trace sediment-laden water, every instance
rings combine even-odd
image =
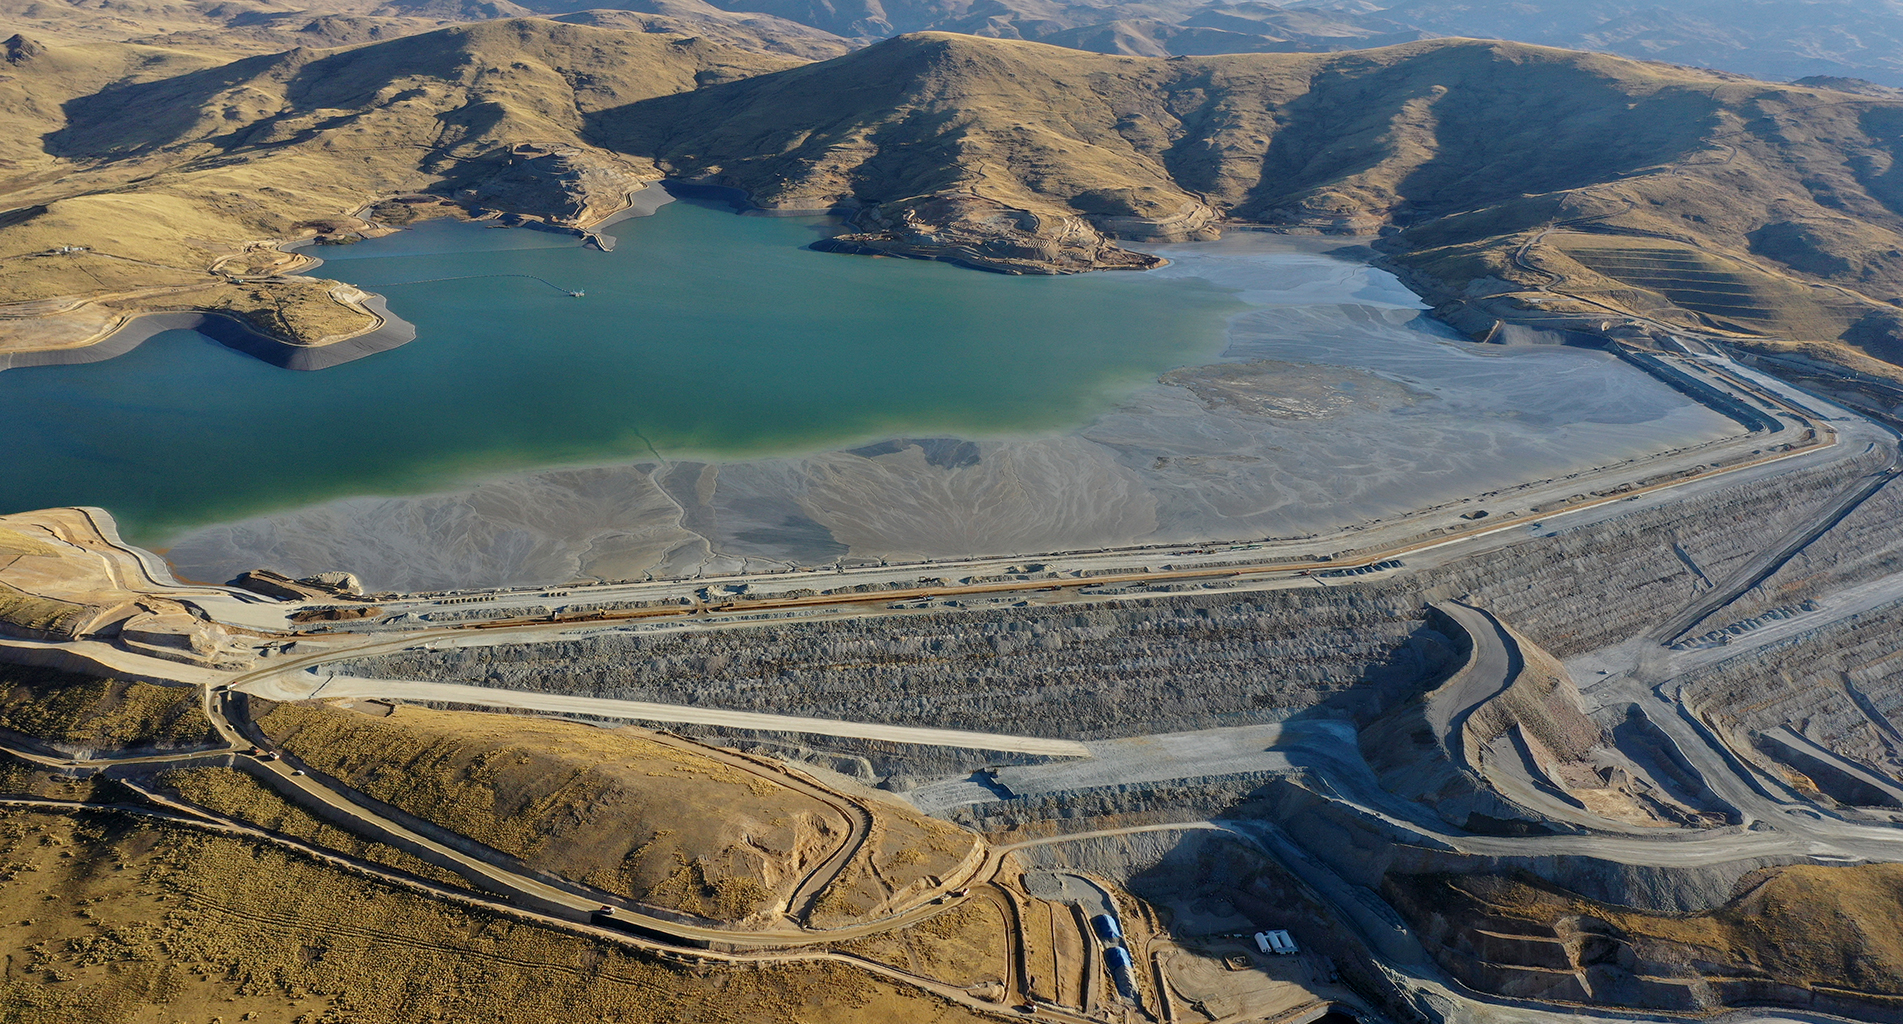
[[[619,223],[617,251],[600,253],[568,235],[440,221],[352,246],[311,249],[327,262],[318,272],[386,295],[393,311],[418,326],[419,340],[398,349],[313,373],[286,372],[225,348],[192,331],[171,331],[110,362],[0,372],[0,430],[11,440],[0,479],[0,510],[92,503],[110,508],[134,537],[154,542],[187,527],[348,495],[417,493],[513,470],[668,453],[729,458],[810,450],[893,434],[1023,435],[1076,427],[1169,367],[1213,357],[1235,299],[1204,281],[1005,277],[915,261],[852,259],[803,249],[822,229],[820,220],[733,216],[727,209],[673,202],[651,217]]]
[[[191,578],[218,579],[258,565],[298,574],[343,567],[380,589],[515,584],[679,574],[860,556],[961,556],[1169,541],[1295,536],[1735,433],[1738,426],[1601,352],[1545,346],[1480,346],[1452,337],[1394,277],[1361,264],[1341,243],[1240,232],[1218,243],[1163,247],[1173,265],[1151,273],[1015,279],[937,264],[826,255],[803,249],[823,222],[736,216],[724,209],[678,202],[616,227],[617,251],[601,254],[559,234],[439,222],[324,254],[323,273],[383,294],[420,332],[407,347],[310,374],[278,369],[177,331],[108,363],[0,372],[0,427],[19,439],[0,484],[0,508],[102,504]]]

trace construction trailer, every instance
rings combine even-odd
[[[1287,930],[1274,930],[1255,933],[1254,939],[1260,953],[1269,954],[1288,955],[1298,953],[1299,949]]]

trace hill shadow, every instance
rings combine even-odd
[[[1679,160],[1699,148],[1714,125],[1719,103],[1701,92],[1631,84],[1540,52],[1506,53],[1494,43],[1448,45],[1390,65],[1367,58],[1340,59],[1314,78],[1310,90],[1282,108],[1283,128],[1269,141],[1259,182],[1233,212],[1238,216],[1269,221],[1328,211],[1310,206],[1317,192],[1361,175],[1369,175],[1362,189],[1392,191],[1394,219],[1403,223],[1606,182]],[[1396,176],[1391,185],[1383,182],[1383,164]]]

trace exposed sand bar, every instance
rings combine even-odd
[[[605,251],[611,251],[618,242],[617,236],[606,230],[617,224],[630,219],[652,216],[655,212],[675,199],[659,181],[628,196],[628,205],[593,226],[583,231],[584,237],[594,241],[597,246]]]

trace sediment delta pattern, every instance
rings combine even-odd
[[[469,682],[496,687],[872,721],[1090,739],[1272,720],[1321,704],[1347,717],[1367,714],[1433,682],[1452,648],[1421,618],[1426,595],[1470,595],[1560,657],[1621,642],[1682,608],[1703,586],[1692,565],[1714,580],[1773,540],[1884,456],[1874,452],[1846,466],[1821,467],[1742,485],[1537,538],[1420,575],[1340,589],[1126,598],[1091,607],[1002,607],[823,622],[771,624],[688,634],[613,633],[556,642],[400,653],[341,663],[343,674]]]
[[[1466,497],[1732,436],[1738,426],[1606,354],[1555,346],[1471,346],[1422,318],[1419,303],[1391,275],[1296,239],[1243,237],[1209,246],[1172,246],[1165,277],[1206,279],[1258,308],[1231,319],[1222,358],[1162,374],[1073,429],[1012,438],[902,437],[853,448],[776,458],[707,462],[677,456],[663,437],[658,462],[537,470],[426,496],[348,498],[192,531],[171,539],[167,556],[185,577],[220,580],[263,565],[296,577],[340,567],[357,573],[371,590],[423,590],[695,575],[825,563],[844,557],[904,560],[1325,533]]]

